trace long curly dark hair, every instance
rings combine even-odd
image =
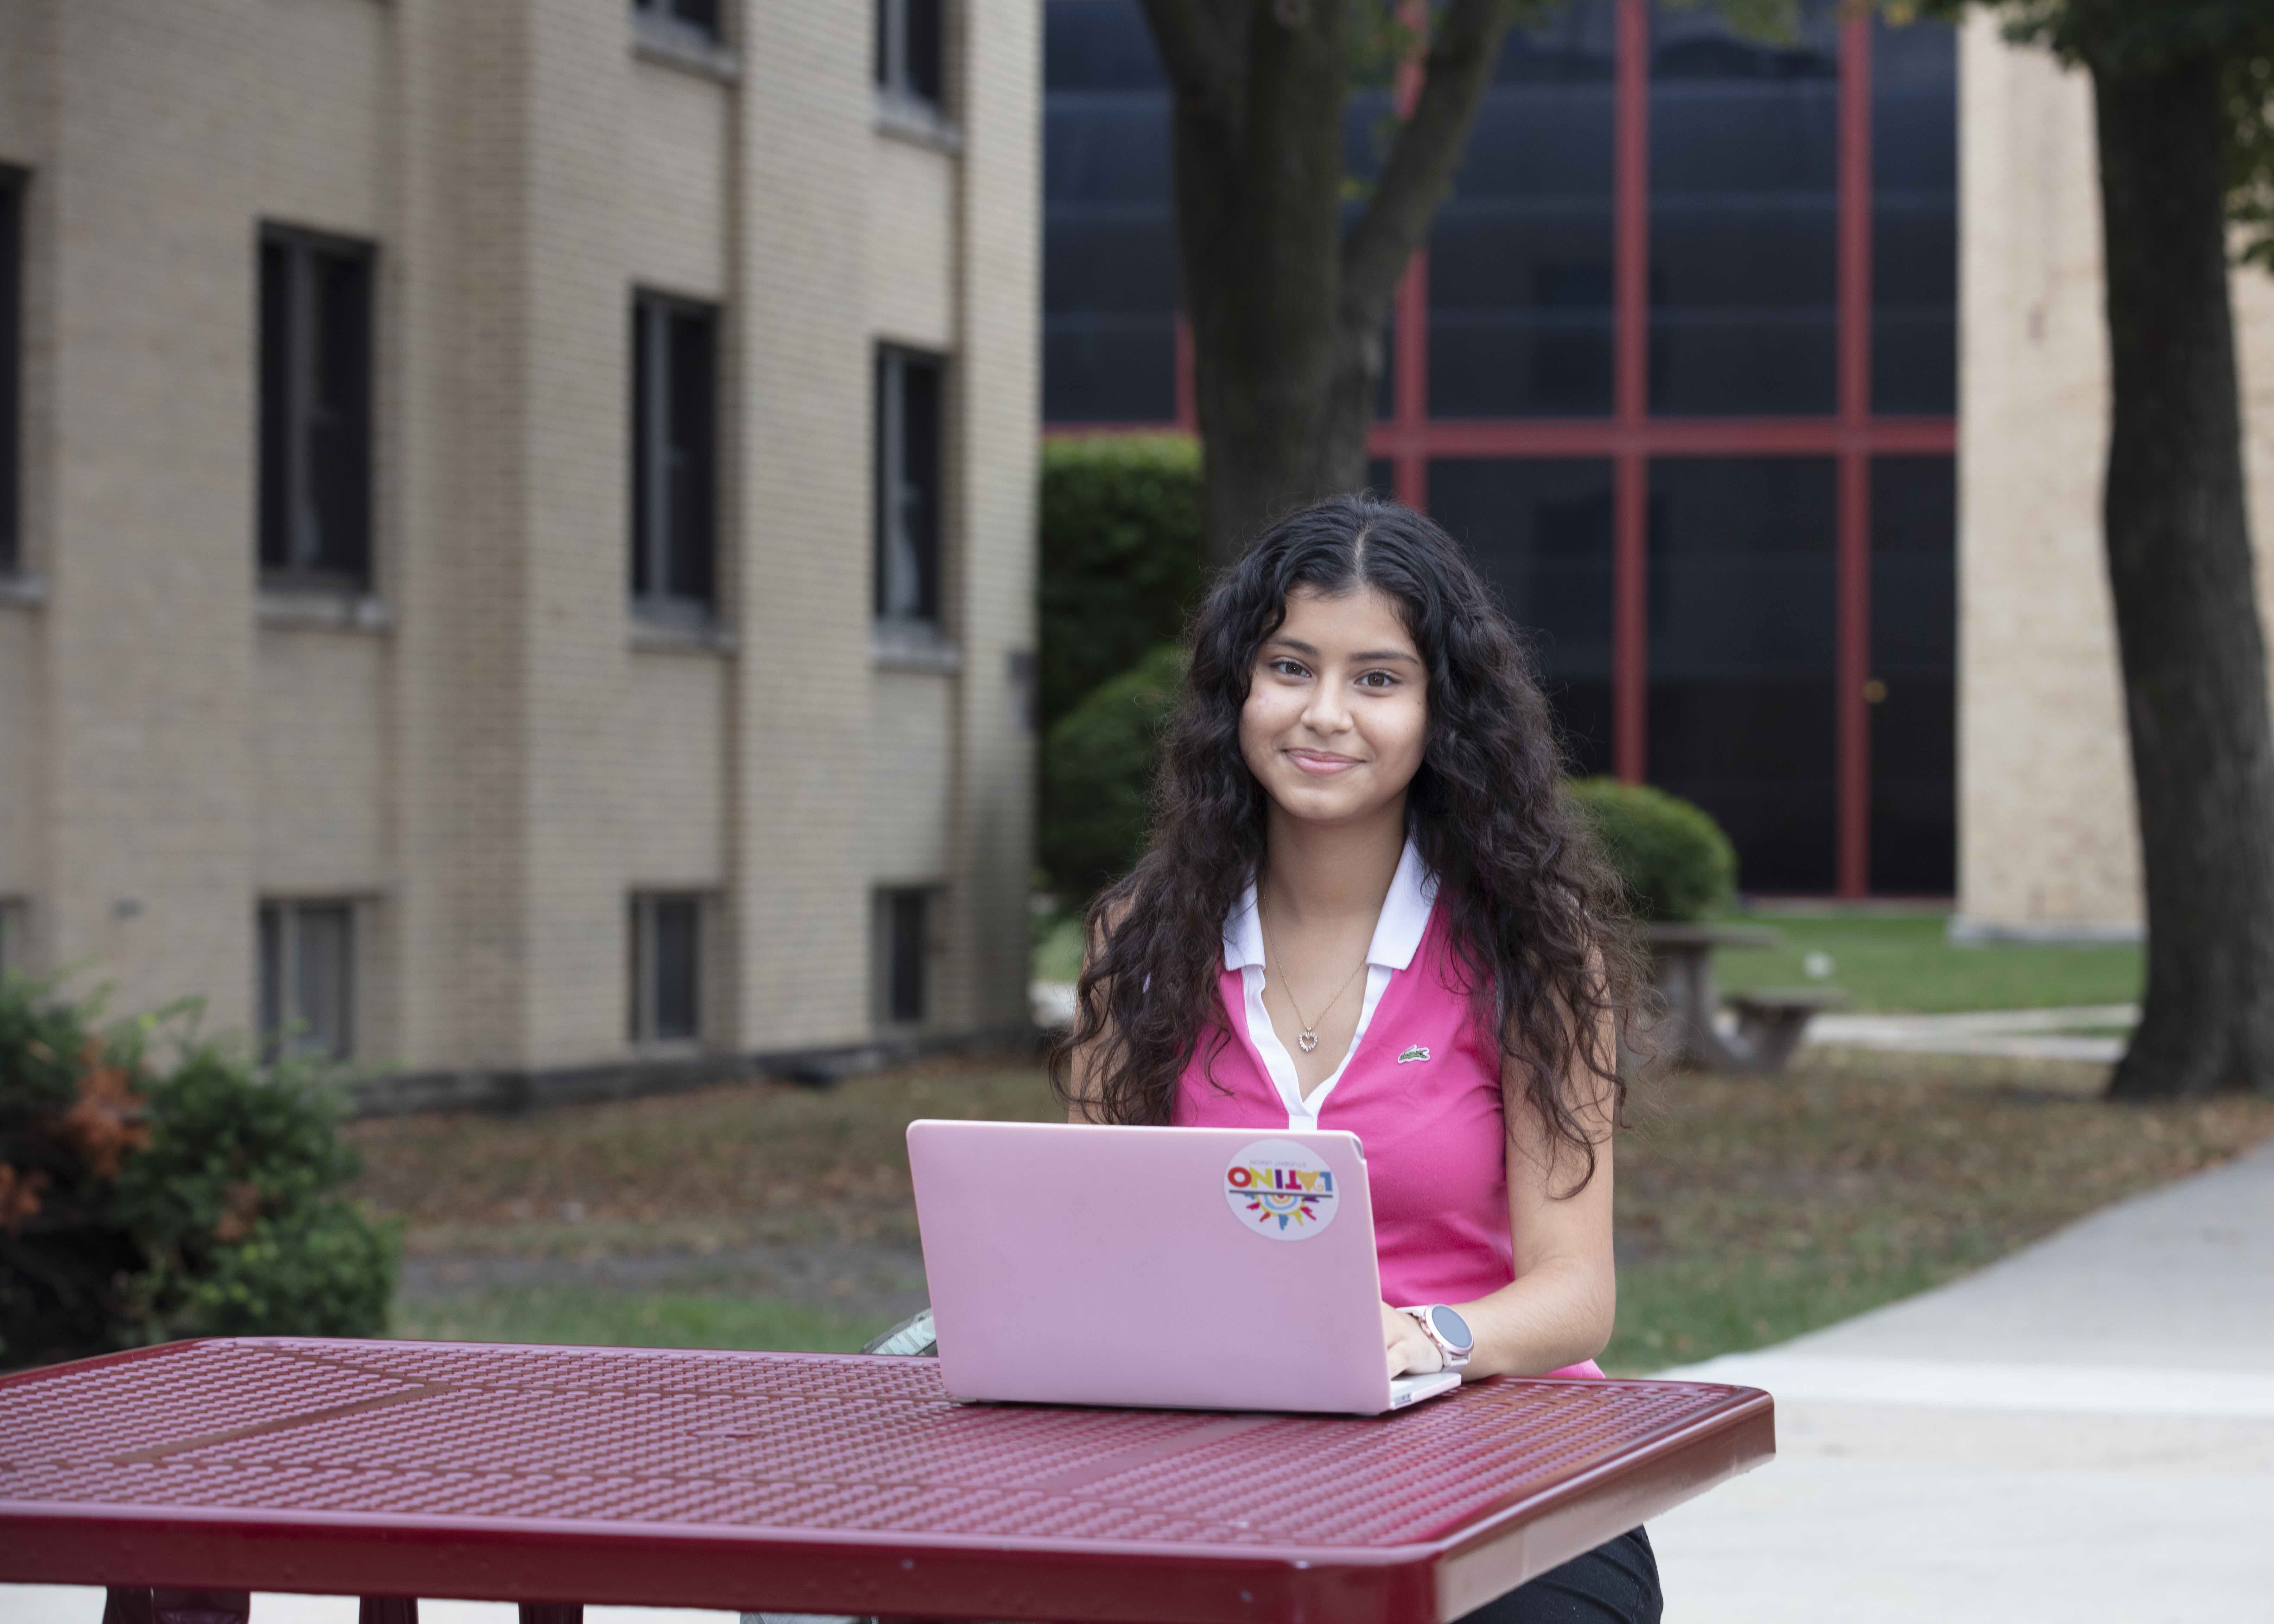
[[[1169,1123],[1181,1071],[1204,1042],[1212,1061],[1231,1037],[1218,991],[1224,921],[1265,859],[1267,795],[1243,761],[1239,728],[1258,650],[1284,621],[1289,593],[1306,586],[1332,596],[1373,587],[1396,604],[1427,672],[1425,756],[1407,792],[1407,831],[1438,882],[1453,956],[1480,1020],[1501,1034],[1505,1064],[1556,1151],[1566,1146],[1585,1156],[1582,1189],[1594,1174],[1597,1137],[1580,1118],[1583,1101],[1608,1098],[1615,1124],[1625,1103],[1619,1064],[1641,985],[1622,886],[1561,791],[1567,766],[1529,648],[1456,543],[1426,516],[1367,493],[1329,498],[1280,519],[1217,583],[1193,622],[1188,680],[1165,732],[1149,849],[1133,871],[1095,900],[1087,915],[1091,950],[1078,985],[1076,1020],[1050,1056],[1051,1080],[1063,1101],[1074,1103],[1073,1057],[1085,1056],[1080,1094],[1089,1114],[1109,1123]]]

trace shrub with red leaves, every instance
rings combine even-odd
[[[245,1334],[366,1335],[382,1331],[398,1250],[393,1228],[371,1220],[340,1193],[357,1167],[340,1136],[338,1092],[305,1070],[265,1074],[222,1045],[184,1039],[169,1068],[150,1064],[152,1021],[97,1030],[94,1009],[62,1001],[39,983],[0,979],[0,1366],[32,1365],[187,1335]]]

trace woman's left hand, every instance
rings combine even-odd
[[[1414,1319],[1384,1302],[1382,1306],[1389,1375],[1393,1379],[1400,1375],[1434,1373],[1442,1368],[1442,1353],[1423,1331]]]

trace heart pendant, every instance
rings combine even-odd
[[[1319,1041],[1315,1033],[1306,1031],[1299,1034],[1299,1042],[1301,1049],[1307,1053],[1314,1049]]]

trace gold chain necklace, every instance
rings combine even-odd
[[[1305,1019],[1296,1003],[1291,986],[1291,978],[1284,978],[1283,991],[1299,1022],[1298,1042],[1306,1054],[1314,1050],[1319,1041],[1314,1023]],[[1362,959],[1322,1009],[1321,1019],[1334,1008],[1355,980],[1359,972],[1366,967],[1367,960]],[[1270,946],[1270,934],[1267,927],[1263,931],[1268,958],[1277,956],[1276,950]]]

